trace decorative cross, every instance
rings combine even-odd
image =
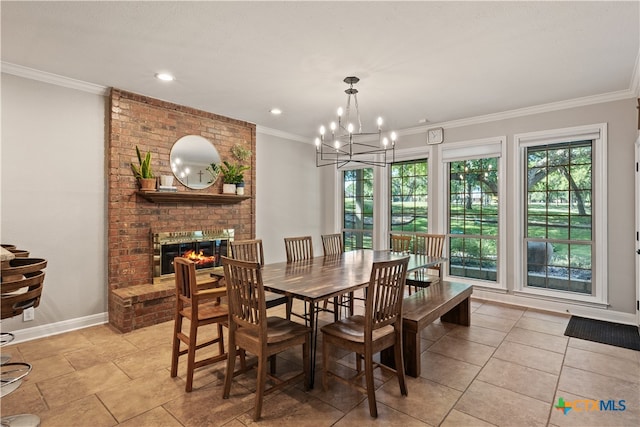
[[[198,173],[198,174],[200,178],[200,182],[202,182],[202,177],[203,173],[201,169]]]

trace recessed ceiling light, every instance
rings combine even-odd
[[[282,114],[282,110],[278,108],[272,108],[270,111],[270,113],[274,115],[278,115]]]
[[[158,79],[164,81],[171,81],[175,80],[175,77],[173,75],[166,73],[156,73],[155,76]]]

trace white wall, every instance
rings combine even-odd
[[[1,85],[2,116],[1,121],[1,185],[0,238],[3,243],[15,244],[18,248],[30,250],[32,257],[42,257],[48,260],[41,304],[35,311],[35,321],[22,322],[22,317],[2,320],[2,331],[12,331],[100,314],[107,311],[105,221],[106,215],[105,190],[105,97],[98,95],[26,79],[2,73]]]
[[[314,254],[322,255],[322,247],[320,236],[323,231],[323,216],[320,199],[320,176],[315,164],[315,149],[313,145],[293,141],[280,136],[264,133],[258,125],[256,140],[256,237],[263,240],[265,263],[285,261],[284,237],[311,235],[314,243]]]

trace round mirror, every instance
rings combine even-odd
[[[171,168],[178,181],[187,187],[193,189],[203,189],[212,185],[218,177],[219,171],[211,167],[211,163],[219,164],[221,160],[219,154],[216,149],[210,141],[202,136],[194,135],[187,135],[176,141],[171,150],[170,157]]]

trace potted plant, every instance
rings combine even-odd
[[[224,161],[221,165],[217,165],[223,178],[223,193],[230,194],[236,194],[236,185],[244,183],[243,176],[243,172],[249,169],[249,167],[238,163],[233,164],[228,162],[229,161]]]
[[[252,152],[238,143],[231,148],[231,155],[238,161],[234,163],[225,161],[221,164],[212,164],[208,169],[212,176],[219,172],[223,178],[223,193],[228,194],[233,194],[244,195],[244,177],[243,173],[251,167],[242,164],[251,156]]]
[[[140,151],[137,145],[136,147],[136,151],[139,163],[138,167],[135,164],[131,163],[131,168],[134,175],[138,180],[141,190],[146,191],[151,191],[155,190],[156,181],[150,165],[151,157],[150,151],[148,151],[143,159]]]

